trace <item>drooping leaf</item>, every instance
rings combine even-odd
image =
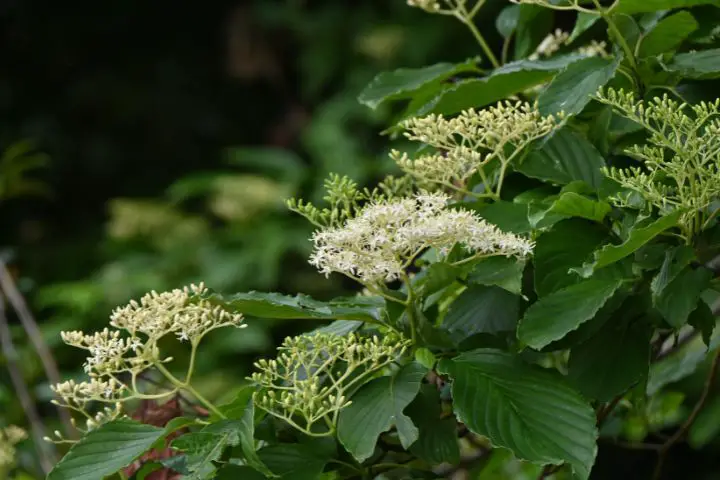
[[[681,45],[699,26],[693,15],[686,11],[680,11],[661,20],[641,41],[639,51],[639,57],[647,57],[661,54],[674,49]]]
[[[293,296],[276,293],[254,292],[240,293],[225,297],[217,294],[211,294],[208,298],[211,302],[223,305],[228,308],[246,315],[264,318],[291,319],[308,319],[329,320],[333,319],[354,320],[375,323],[380,322],[385,301],[379,297],[365,297],[361,296],[335,299],[328,302],[317,301],[304,294]]]
[[[426,368],[416,363],[410,363],[391,376],[380,377],[369,382],[352,396],[350,405],[342,410],[339,416],[337,433],[339,441],[360,463],[372,455],[379,435],[395,425],[404,448],[408,448],[417,440],[419,432],[417,428],[403,411],[417,395],[421,381],[427,372]]]
[[[652,12],[663,10],[669,10],[679,8],[687,8],[702,5],[711,5],[716,3],[716,0],[619,0],[618,4],[613,10],[614,13],[634,14]]]
[[[545,226],[544,221],[551,216],[556,216],[560,220],[554,220],[553,223],[565,218],[576,217],[583,218],[597,222],[602,222],[611,209],[610,205],[605,202],[592,200],[582,195],[572,192],[565,192],[558,197],[548,208],[540,208],[536,211],[531,211],[528,218],[531,225],[537,229],[540,225]]]
[[[437,85],[438,91],[443,81],[457,74],[475,69],[472,61],[460,64],[441,63],[420,68],[404,68],[378,74],[363,90],[358,97],[359,102],[373,109],[387,101],[407,98],[420,89],[431,84]]]
[[[647,394],[651,396],[658,392],[665,386],[671,383],[676,382],[692,374],[703,360],[715,352],[720,345],[720,330],[716,330],[713,335],[709,347],[704,343],[703,339],[699,337],[695,337],[660,360],[655,362],[651,366],[647,386]]]
[[[697,308],[689,315],[687,323],[701,333],[701,337],[703,341],[708,347],[710,346],[717,322],[715,315],[709,305],[702,300],[697,302]]]
[[[489,75],[483,78],[460,81],[452,87],[448,87],[426,105],[412,114],[418,115],[432,113],[450,115],[471,107],[479,108],[503,99],[545,82],[551,78],[555,72],[586,57],[582,55],[573,54],[561,56],[547,60],[522,60],[511,62],[496,69]]]
[[[707,79],[720,77],[720,48],[678,54],[673,57],[672,61],[664,66],[667,71],[680,74],[685,77],[693,79]]]
[[[271,445],[263,448],[258,451],[259,457],[265,465],[267,465],[274,475],[286,480],[317,480],[322,472],[329,459],[325,454],[326,452],[322,450],[315,449],[310,446],[301,444],[288,444]]]
[[[599,188],[604,177],[600,169],[605,166],[605,162],[600,154],[585,138],[568,128],[564,128],[556,132],[543,143],[539,149],[532,151],[522,163],[514,168],[519,172],[529,177],[555,184],[564,185],[576,181],[582,181],[595,188]]]
[[[127,419],[119,419],[107,423],[88,433],[77,443],[73,446],[48,475],[47,480],[97,480],[113,474],[130,464],[138,457],[151,448],[153,444],[165,434],[165,429],[143,424]]]
[[[585,278],[591,276],[593,272],[618,261],[630,255],[664,231],[677,226],[679,216],[681,212],[677,211],[669,215],[664,216],[649,224],[643,224],[635,227],[630,231],[627,239],[620,245],[609,244],[594,252],[592,261],[584,264],[582,268],[575,270]]]
[[[588,398],[604,402],[611,400],[615,396],[624,392],[637,383],[647,378],[650,360],[650,340],[651,330],[646,324],[623,322],[607,322],[595,336],[571,350],[568,368],[568,378],[575,387]]]
[[[540,349],[574,331],[583,323],[591,319],[622,285],[622,280],[610,279],[588,279],[581,282],[556,291],[540,299],[528,308],[518,326],[518,338],[527,345],[535,349]]]
[[[662,291],[658,296],[653,299],[655,306],[669,324],[675,328],[679,328],[687,322],[689,316],[697,307],[701,295],[708,287],[713,276],[710,270],[702,267],[698,268],[686,267]]]
[[[570,388],[559,375],[528,365],[509,353],[492,349],[477,349],[440,362],[439,371],[452,377],[452,394],[454,409],[459,420],[467,425],[472,432],[488,437],[494,446],[509,448],[518,458],[542,464],[557,464],[566,462],[571,465],[577,478],[588,479],[596,454],[596,440],[595,415],[592,409],[574,389]]]
[[[443,328],[447,329],[453,341],[460,342],[469,337],[478,333],[493,333],[513,331],[517,323],[519,313],[519,297],[497,286],[471,285],[451,304],[443,322]]]
[[[588,257],[608,236],[604,229],[597,225],[591,224],[583,220],[572,219],[559,222],[548,232],[543,233],[537,239],[533,257],[535,291],[541,298],[561,288],[571,285],[580,281],[581,277],[576,274],[570,273],[570,269],[580,267]]]
[[[504,201],[497,201],[477,210],[477,214],[489,222],[497,226],[503,231],[518,234],[527,233],[533,230],[528,219],[528,206],[523,204],[515,203]]]
[[[460,460],[460,452],[458,441],[456,420],[452,416],[443,418],[440,395],[436,387],[428,384],[423,384],[418,395],[405,410],[419,430],[419,436],[417,440],[410,448],[410,452],[432,465],[439,464],[445,462],[456,465]]]
[[[568,43],[572,43],[597,22],[600,18],[600,16],[591,13],[579,12],[573,29],[567,41]]]
[[[498,286],[514,294],[520,294],[522,277],[525,266],[525,261],[515,259],[510,257],[494,256],[483,260],[476,265],[469,274],[467,279],[468,283],[473,284],[491,286]]]
[[[184,477],[195,480],[201,480],[213,478],[216,471],[216,465],[213,463],[218,460],[225,449],[229,446],[228,438],[230,433],[213,433],[200,431],[189,433],[176,438],[172,443],[173,448],[184,453],[185,457],[184,467],[188,473]]]
[[[541,94],[538,99],[538,106],[541,113],[545,115],[555,115],[562,112],[567,116],[572,116],[580,113],[591,100],[593,95],[613,77],[619,65],[619,59],[607,59],[600,57],[590,57],[569,65],[557,75],[553,79],[549,85]]]
[[[495,23],[496,28],[501,35],[505,38],[510,37],[517,28],[521,6],[514,4],[504,7],[496,18]]]

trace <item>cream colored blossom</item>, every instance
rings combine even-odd
[[[475,194],[464,188],[470,178],[476,173],[480,175],[485,193],[476,195],[498,197],[506,170],[519,156],[531,142],[552,132],[556,125],[554,117],[541,115],[536,106],[525,102],[504,101],[481,111],[469,109],[452,118],[434,114],[404,121],[401,125],[406,131],[405,137],[432,146],[436,151],[413,158],[394,149],[390,155],[405,172],[422,181],[432,183],[467,194]]]
[[[546,58],[551,56],[557,52],[566,43],[569,38],[569,33],[565,32],[560,29],[556,29],[553,33],[548,34],[538,46],[533,54],[530,55],[529,60],[536,60],[542,57]]]
[[[352,391],[370,376],[390,363],[403,353],[409,343],[400,337],[390,336],[380,339],[376,336],[363,337],[354,333],[346,336],[317,332],[296,337],[288,337],[278,349],[279,354],[276,359],[259,361],[254,365],[257,370],[250,378],[260,389],[253,396],[256,405],[271,414],[286,421],[303,432],[313,435],[331,435],[340,411],[351,403],[348,398]],[[325,420],[325,425],[330,427],[330,431],[320,432],[313,428],[320,420]]]
[[[27,438],[27,433],[22,428],[12,425],[11,425],[3,429],[0,429],[0,474],[3,474],[15,466],[16,460],[16,452],[15,445],[19,443]]]
[[[449,196],[442,193],[424,193],[409,197],[370,203],[354,218],[348,220],[340,227],[322,229],[315,232],[313,238],[315,249],[309,261],[327,276],[332,272],[338,272],[357,279],[365,284],[375,284],[400,278],[410,261],[426,248],[433,247],[445,254],[457,244],[463,245],[468,251],[488,255],[499,255],[525,257],[531,253],[533,244],[529,241],[500,230],[467,210],[446,208]]]

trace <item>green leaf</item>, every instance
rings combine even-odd
[[[511,36],[517,27],[521,8],[519,5],[512,4],[514,5],[509,5],[502,9],[502,10],[496,18],[495,25],[499,33],[506,39]]]
[[[554,201],[549,208],[543,208],[536,212],[529,214],[529,222],[535,229],[545,220],[549,217],[554,216],[560,219],[571,217],[576,217],[583,218],[600,223],[604,220],[605,216],[612,210],[608,203],[595,201],[573,192],[567,192],[560,195],[558,199]]]
[[[660,360],[655,362],[651,365],[647,388],[647,393],[650,397],[661,390],[664,386],[678,381],[694,373],[700,363],[717,349],[720,344],[720,330],[716,330],[713,335],[709,346],[706,346],[702,338],[698,337],[693,338],[684,345],[681,346]]]
[[[125,419],[118,419],[102,425],[96,429],[91,431],[72,447],[48,475],[47,480],[97,480],[113,474],[130,464],[138,457],[150,449],[153,444],[165,434],[165,429]]]
[[[427,372],[426,368],[416,363],[410,363],[399,370],[395,375],[377,378],[367,383],[350,398],[352,403],[341,411],[338,422],[338,439],[348,451],[361,463],[372,456],[378,437],[395,424],[403,447],[408,448],[418,437],[418,429],[403,412],[417,394],[422,380]]]
[[[434,83],[439,89],[443,81],[457,74],[475,69],[473,61],[460,64],[441,63],[420,68],[404,68],[378,74],[363,90],[357,99],[360,103],[374,109],[386,101],[407,98],[420,89]]]
[[[661,295],[663,291],[677,276],[687,266],[695,259],[695,255],[694,251],[690,246],[682,245],[673,248],[666,251],[664,260],[660,271],[653,279],[651,283],[651,291],[654,298]]]
[[[717,0],[619,0],[618,5],[613,9],[613,13],[619,13],[632,14],[653,12],[661,10],[667,10],[679,8],[687,8],[702,5],[711,5],[716,4]]]
[[[679,217],[681,212],[677,211],[669,215],[664,216],[649,225],[637,226],[633,227],[628,236],[627,240],[619,245],[608,244],[600,249],[595,251],[593,255],[593,261],[586,263],[579,269],[574,270],[585,278],[590,277],[595,271],[612,264],[630,255],[664,231],[677,226]]]
[[[554,184],[564,185],[576,181],[583,181],[597,190],[600,186],[604,177],[600,169],[605,166],[605,161],[593,145],[582,136],[567,127],[556,132],[541,144],[540,148],[531,152],[523,162],[517,166],[516,170],[526,176]]]
[[[454,342],[460,342],[469,337],[478,333],[493,333],[513,331],[516,327],[519,314],[519,297],[497,286],[471,285],[451,304],[443,321],[443,326],[449,333]]]
[[[318,450],[308,445],[298,444],[279,444],[265,447],[259,450],[258,454],[263,463],[267,465],[275,476],[288,480],[318,480],[318,479],[329,459],[322,450]]]
[[[686,324],[689,316],[697,307],[701,294],[708,288],[713,275],[710,270],[702,267],[698,268],[686,267],[677,276],[668,286],[663,289],[662,293],[653,299],[655,306],[669,324],[676,329]]]
[[[489,205],[485,206],[476,211],[478,215],[499,228],[503,231],[518,234],[531,232],[533,229],[528,220],[528,206],[523,204],[515,203],[504,201],[497,201]]]
[[[524,363],[517,357],[502,351],[490,349],[478,349],[440,362],[439,371],[452,377],[452,392],[454,409],[459,421],[465,423],[472,432],[489,438],[494,446],[508,448],[519,458],[542,464],[558,464],[566,462],[571,465],[578,479],[588,479],[595,458],[597,432],[595,426],[596,419],[593,409],[558,375]]]
[[[478,108],[496,102],[545,82],[551,78],[555,72],[574,62],[581,60],[586,56],[574,54],[561,56],[548,60],[539,60],[535,61],[523,60],[509,63],[496,69],[488,76],[483,78],[460,81],[455,85],[444,90],[440,94],[414,114],[421,115],[432,113],[450,115],[471,107]]]
[[[185,454],[185,467],[190,474],[185,476],[194,479],[206,479],[213,478],[216,468],[213,462],[218,460],[228,444],[229,433],[222,434],[205,432],[202,431],[189,433],[176,438],[172,443],[173,448],[182,452]]]
[[[710,399],[698,415],[696,419],[692,424],[688,433],[688,443],[695,449],[699,449],[705,446],[720,435],[720,397],[717,397]]]
[[[379,323],[384,309],[384,300],[379,297],[359,297],[340,298],[325,302],[315,300],[305,295],[290,296],[277,293],[253,292],[239,293],[226,297],[216,294],[210,294],[208,300],[249,316],[264,318],[285,319],[311,319],[326,320],[337,319],[362,321],[370,323]]]
[[[710,346],[717,321],[711,309],[705,301],[700,300],[697,305],[697,308],[692,312],[688,318],[687,323],[701,333],[701,337],[706,345]]]
[[[266,477],[248,466],[240,466],[231,464],[227,464],[218,470],[215,480],[265,480]]]
[[[512,293],[519,295],[521,292],[523,272],[525,268],[525,261],[509,257],[494,256],[484,259],[474,266],[467,279],[468,283],[477,285],[498,286]]]
[[[680,74],[685,77],[693,79],[707,79],[720,77],[720,48],[716,49],[712,49],[695,52],[684,53],[675,55],[672,61],[663,66],[667,71]]]
[[[591,319],[622,285],[622,281],[613,279],[588,279],[574,285],[569,286],[541,298],[527,309],[518,326],[518,339],[535,349],[540,349],[562,338],[570,332],[575,330],[583,323]]]
[[[624,392],[637,383],[647,378],[650,360],[650,342],[651,330],[645,325],[624,321],[606,323],[600,331],[588,341],[579,345],[571,350],[568,366],[568,379],[586,397],[603,402],[609,401],[615,396]]]
[[[514,57],[518,59],[528,56],[551,30],[553,22],[553,13],[549,10],[537,5],[522,4],[520,7],[518,15],[518,22],[516,30],[516,36],[514,44]]]
[[[619,59],[607,59],[600,57],[590,57],[571,64],[554,77],[551,82],[538,98],[538,105],[540,112],[544,115],[555,115],[561,112],[567,117],[579,114],[591,100],[593,95],[613,77],[619,65]]]
[[[582,12],[578,12],[577,18],[573,29],[567,41],[568,45],[576,40],[585,32],[595,24],[600,18],[600,16],[595,14]]]
[[[604,229],[597,225],[589,223],[583,220],[573,219],[559,222],[548,232],[542,234],[537,239],[533,257],[535,290],[538,296],[543,297],[561,288],[580,282],[581,276],[569,273],[570,269],[582,266],[583,262],[608,236]]]
[[[608,27],[607,34],[610,39],[616,44],[620,44],[622,42],[626,43],[631,50],[634,52],[643,33],[640,27],[636,21],[632,16],[625,14],[613,14],[610,19],[614,23],[617,28],[617,30]]]
[[[239,443],[247,464],[270,478],[272,475],[268,468],[263,462],[257,453],[254,439],[255,429],[255,410],[253,401],[251,395],[247,400],[245,408],[239,422],[235,423]]]
[[[440,395],[436,387],[428,384],[423,384],[418,395],[406,409],[407,414],[419,429],[419,436],[417,440],[410,448],[410,452],[431,465],[435,465],[446,462],[452,464],[457,464],[460,460],[460,453],[458,441],[456,420],[452,416],[443,418]]]
[[[680,46],[699,26],[694,17],[688,11],[681,11],[665,18],[656,25],[641,41],[639,51],[639,58],[657,55],[673,50]]]

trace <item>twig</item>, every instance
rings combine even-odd
[[[596,424],[599,429],[604,423],[620,401],[621,401],[624,395],[620,394],[615,397],[608,403],[602,408],[598,410]]]
[[[720,361],[720,350],[718,350],[714,357],[700,397],[686,420],[678,430],[660,447],[658,459],[653,477],[654,480],[660,480],[664,463],[667,453],[673,446],[685,436],[692,425],[703,408],[708,399],[711,390],[714,383]]]
[[[40,329],[25,301],[23,296],[17,287],[11,275],[4,262],[0,258],[0,288],[4,293],[10,303],[13,307],[21,323],[40,359],[44,369],[47,378],[51,384],[57,384],[61,382],[61,378],[57,364],[47,345],[43,339]],[[66,409],[58,406],[59,416],[66,434],[70,438],[75,438],[77,433],[75,429],[72,425],[70,414]]]
[[[0,346],[2,353],[6,360],[11,379],[18,398],[30,424],[35,448],[38,454],[41,468],[45,474],[49,473],[54,463],[53,454],[49,451],[51,444],[45,441],[45,432],[41,418],[30,395],[28,387],[24,380],[22,373],[17,362],[18,356],[11,337],[11,333],[5,313],[5,298],[0,292]]]

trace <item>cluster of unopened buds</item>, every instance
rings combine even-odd
[[[27,438],[27,433],[22,428],[12,425],[4,428],[0,428],[0,476],[5,474],[7,469],[12,468],[16,462],[16,452],[15,445],[16,445]]]
[[[258,361],[255,365],[257,370],[249,379],[259,387],[253,398],[257,406],[309,435],[321,436],[331,434],[335,427],[339,412],[350,404],[349,399],[355,388],[371,375],[391,363],[404,352],[408,345],[407,341],[400,337],[392,335],[380,339],[376,336],[366,337],[354,333],[346,336],[318,332],[292,338],[288,337],[278,349],[279,353],[276,359]],[[325,424],[318,429],[315,425],[321,421]]]
[[[209,332],[218,328],[229,326],[243,328],[243,315],[226,311],[222,307],[213,305],[206,295],[209,291],[201,284],[162,293],[150,292],[138,301],[132,300],[126,306],[117,308],[110,317],[110,327],[91,334],[78,331],[62,332],[61,337],[66,344],[88,351],[89,355],[84,364],[84,369],[89,378],[85,381],[69,380],[51,387],[60,400],[55,403],[82,414],[86,420],[86,430],[90,430],[122,414],[122,404],[133,399],[149,398],[139,388],[137,380],[140,374],[153,367],[164,369],[163,365],[173,359],[161,357],[158,342],[165,336],[175,336],[178,340],[189,342],[194,352],[202,338]],[[110,404],[98,413],[91,414],[88,410],[95,403]],[[178,388],[155,394],[154,398],[172,394]]]

